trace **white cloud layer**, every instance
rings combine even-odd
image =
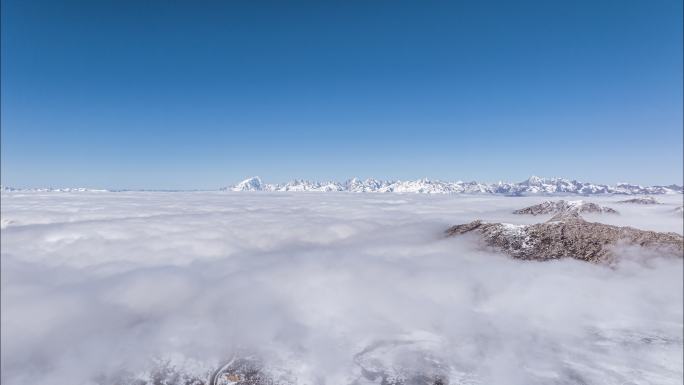
[[[109,378],[124,370],[144,379],[156,359],[168,360],[186,372],[204,375],[237,351],[255,352],[276,374],[299,384],[350,384],[361,378],[361,368],[370,364],[419,371],[426,355],[443,367],[451,384],[682,384],[683,260],[651,258],[644,262],[629,249],[624,262],[614,269],[571,260],[540,263],[519,261],[479,248],[472,237],[445,239],[442,233],[448,226],[477,219],[523,223],[541,222],[546,218],[514,215],[510,211],[543,201],[542,197],[454,196],[288,193],[8,193],[2,195],[2,384],[95,384],[98,378]],[[650,206],[616,205],[617,197],[590,198],[595,202],[619,209],[621,216],[586,216],[590,220],[660,231],[682,232],[682,216],[672,210],[681,204],[681,195],[657,197],[666,204]]]

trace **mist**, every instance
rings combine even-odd
[[[519,261],[483,247],[471,236],[444,238],[448,226],[478,219],[521,224],[541,222],[549,218],[514,215],[510,212],[549,198],[458,195],[315,193],[236,193],[219,192],[15,193],[2,194],[2,382],[7,385],[36,383],[62,385],[115,383],[120,376],[147,381],[160,364],[203,378],[236,353],[257,356],[277,382],[297,384],[363,384],[362,370],[372,364],[407,374],[439,367],[451,384],[681,384],[683,380],[683,259],[662,258],[626,248],[617,266],[603,266],[570,259],[546,262]],[[582,198],[620,210],[620,215],[590,215],[588,220],[682,234],[682,215],[672,211],[683,202],[680,194],[656,197],[665,204],[648,206],[618,204],[619,197]]]

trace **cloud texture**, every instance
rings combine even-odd
[[[123,373],[143,380],[161,362],[202,377],[236,352],[248,352],[261,358],[276,379],[299,384],[364,384],[361,370],[374,364],[401,373],[426,370],[425,360],[435,361],[452,384],[682,384],[682,260],[647,257],[626,249],[624,261],[614,269],[570,260],[543,263],[518,261],[480,248],[472,237],[442,238],[447,226],[477,219],[523,223],[543,222],[544,218],[513,215],[510,211],[544,201],[543,197],[453,196],[289,193],[10,193],[2,195],[2,384],[47,384],[64,385],[105,383]],[[620,216],[586,216],[590,220],[662,231],[682,232],[682,217],[671,212],[681,201],[681,195],[658,197],[667,204],[654,206],[617,206]],[[608,206],[620,198],[603,197],[590,200]]]

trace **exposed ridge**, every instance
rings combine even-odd
[[[456,194],[460,193],[473,194],[533,195],[572,194],[584,195],[613,194],[635,195],[642,194],[667,194],[682,193],[682,187],[677,185],[661,186],[645,186],[622,183],[615,186],[582,182],[560,178],[542,178],[533,176],[519,183],[502,182],[490,183],[456,181],[450,182],[436,180],[422,179],[407,181],[396,180],[388,181],[370,178],[364,180],[353,178],[343,182],[328,181],[324,182],[301,180],[294,180],[290,182],[281,184],[270,184],[264,183],[257,177],[249,178],[235,185],[222,189],[230,191],[289,191],[340,192],[409,193],[445,194]]]
[[[601,213],[618,214],[617,211],[609,207],[599,205],[595,203],[578,200],[572,200],[570,201],[562,200],[556,201],[545,201],[539,204],[513,211],[514,214],[542,215],[547,214],[574,213]]]
[[[658,254],[681,258],[684,247],[682,236],[678,234],[650,231],[585,221],[577,211],[566,211],[557,214],[546,222],[528,225],[518,225],[507,223],[490,223],[478,220],[452,227],[445,231],[448,237],[471,233],[477,233],[485,245],[501,251],[517,259],[542,261],[563,258],[571,258],[596,263],[614,263],[616,256],[616,247],[623,246],[642,247]]]

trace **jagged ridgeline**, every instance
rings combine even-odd
[[[590,183],[560,178],[541,178],[533,176],[522,182],[513,183],[501,181],[494,183],[431,180],[426,178],[414,180],[382,180],[370,178],[365,180],[354,178],[343,182],[333,181],[322,182],[296,179],[286,183],[273,184],[265,183],[258,177],[251,177],[235,185],[221,188],[222,191],[312,192],[352,192],[397,193],[454,194],[495,194],[515,196],[542,194],[572,194],[585,195],[616,194],[627,195],[672,194],[684,192],[684,187],[675,184],[669,185],[644,186],[635,184],[621,183],[614,185]],[[0,191],[5,193],[18,192],[68,192],[72,193],[87,192],[150,191],[180,191],[178,190],[112,190],[77,187],[65,187],[19,188],[7,186],[0,186]],[[639,198],[625,203],[634,203],[649,204],[649,198]]]
[[[222,189],[229,191],[294,191],[341,192],[412,193],[430,193],[439,194],[462,193],[516,195],[539,194],[623,194],[627,195],[648,194],[667,194],[682,193],[683,187],[678,185],[658,186],[646,186],[624,183],[614,185],[598,184],[582,182],[560,178],[541,178],[533,176],[522,182],[515,183],[505,182],[488,183],[455,181],[451,182],[425,179],[420,179],[411,181],[367,179],[363,180],[355,178],[342,182],[329,181],[325,182],[297,180],[281,184],[271,184],[265,183],[258,177],[249,178],[235,185]]]
[[[554,215],[544,223],[525,225],[519,225],[507,223],[490,223],[479,220],[451,227],[445,233],[450,237],[471,233],[477,234],[484,245],[503,252],[517,259],[543,261],[564,258],[570,258],[597,263],[615,263],[619,247],[637,247],[645,249],[654,254],[682,258],[684,251],[684,238],[678,234],[642,230],[630,227],[623,227],[587,221],[582,218],[581,213],[598,213],[617,214],[617,210],[591,203],[559,200],[555,202],[549,201],[514,211],[513,214]]]
[[[599,205],[595,203],[578,200],[570,201],[561,200],[557,201],[546,201],[539,204],[513,211],[514,214],[524,214],[535,215],[553,214],[573,212],[582,213],[599,213],[618,214],[618,211],[609,207]]]

